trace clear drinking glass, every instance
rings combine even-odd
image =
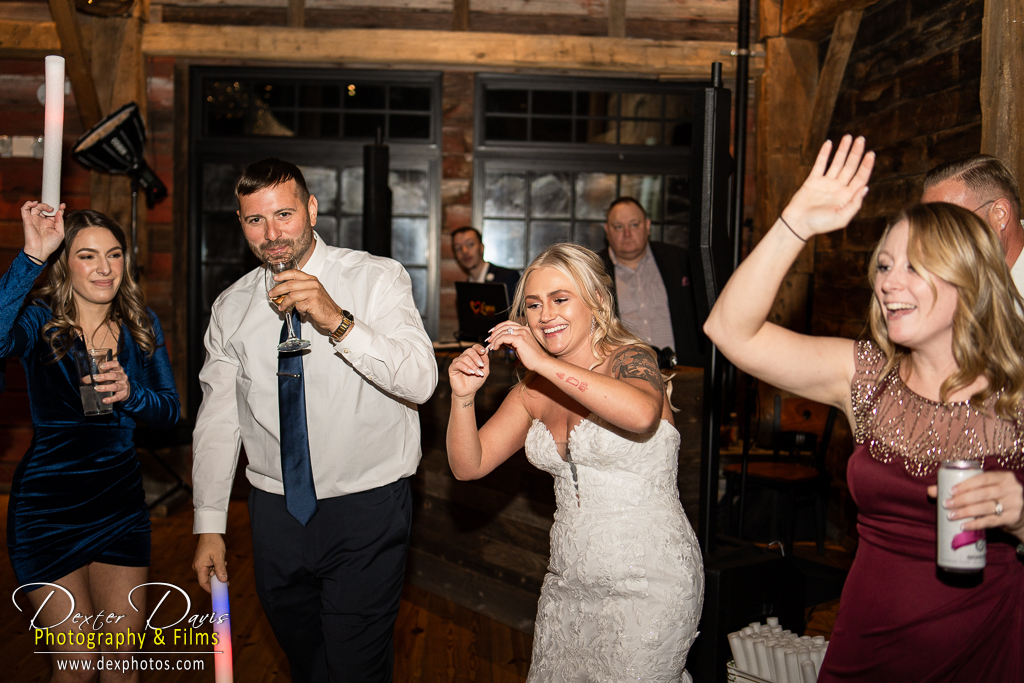
[[[288,331],[288,338],[279,344],[277,350],[284,352],[294,352],[310,347],[310,340],[298,338],[295,334],[292,322],[291,307],[284,313]],[[265,271],[265,285],[268,293],[281,282],[274,280],[273,275],[297,268],[294,258],[276,261],[267,261]],[[270,298],[275,304],[279,303],[283,296]]]
[[[73,355],[80,378],[80,393],[83,405],[83,411],[86,416],[93,416],[109,414],[113,412],[113,404],[104,403],[103,399],[113,394],[98,389],[107,385],[95,383],[94,375],[101,374],[105,372],[99,368],[100,365],[112,360],[112,349],[102,348],[104,349],[95,349],[73,350]]]

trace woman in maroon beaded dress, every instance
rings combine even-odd
[[[847,135],[829,166],[830,142],[824,145],[811,173],[778,220],[728,282],[705,327],[707,334],[740,369],[781,388],[843,410],[853,427],[856,444],[846,475],[858,510],[859,549],[844,588],[836,623],[818,681],[921,682],[1024,681],[1024,565],[1015,552],[1024,535],[1024,361],[1024,322],[1018,314],[1024,303],[1013,285],[997,237],[969,210],[941,203],[908,207],[889,224],[868,265],[874,294],[869,305],[870,340],[802,336],[765,321],[782,279],[809,237],[844,228],[860,209],[875,156]],[[948,575],[936,566],[936,505],[966,529],[987,529],[987,566],[981,574]],[[936,502],[936,473],[942,461],[981,460],[985,472],[955,487],[952,499]]]

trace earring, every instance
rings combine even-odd
[[[590,334],[592,337],[596,329],[596,318],[592,316],[592,318],[590,330]]]

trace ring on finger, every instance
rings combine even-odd
[[[1000,501],[996,500],[995,503],[995,511],[994,513],[997,517],[1002,515],[1004,511],[1004,507]]]

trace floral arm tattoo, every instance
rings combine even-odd
[[[628,347],[621,350],[614,356],[612,366],[612,375],[618,379],[630,378],[646,380],[658,393],[664,392],[663,380],[655,357],[649,350],[635,347]]]

